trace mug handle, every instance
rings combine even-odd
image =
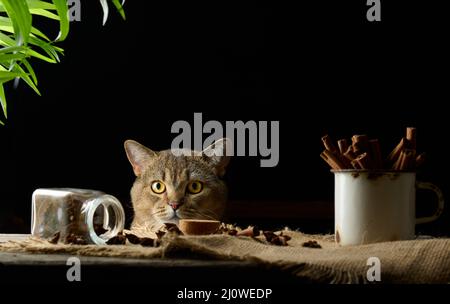
[[[444,199],[442,191],[435,185],[431,183],[418,181],[415,186],[419,189],[431,190],[432,191],[436,194],[437,198],[438,204],[437,208],[435,212],[432,216],[417,218],[416,220],[416,224],[420,224],[427,223],[431,222],[439,218],[443,211],[444,207]]]

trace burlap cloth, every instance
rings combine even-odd
[[[282,231],[293,238],[289,242],[289,246],[283,247],[269,244],[261,238],[237,237],[225,235],[195,236],[168,236],[163,238],[162,245],[156,248],[143,247],[139,245],[100,246],[90,245],[86,246],[78,245],[54,245],[42,240],[30,239],[25,241],[0,243],[0,251],[9,252],[43,253],[48,254],[53,253],[88,256],[140,258],[191,258],[252,261],[260,263],[262,267],[275,267],[299,277],[316,282],[337,283],[354,283],[367,282],[366,275],[368,269],[367,260],[371,257],[379,257],[381,264],[381,283],[450,283],[450,239],[425,239],[406,241],[389,242],[358,246],[340,247],[335,244],[332,235],[308,235],[293,231]],[[302,247],[303,242],[315,240],[323,247],[318,249]]]

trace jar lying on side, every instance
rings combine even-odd
[[[31,234],[36,237],[48,239],[55,236],[58,241],[62,243],[81,244],[96,244],[101,245],[106,244],[106,241],[115,236],[124,229],[125,216],[123,208],[120,202],[114,197],[99,191],[82,189],[66,188],[50,188],[48,189],[38,189],[33,192],[32,199],[32,211]]]

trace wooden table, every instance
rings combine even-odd
[[[257,263],[245,261],[222,261],[191,259],[142,259],[107,257],[94,257],[80,256],[81,268],[81,278],[83,283],[92,284],[98,284],[102,283],[109,284],[141,284],[158,286],[166,284],[177,284],[183,281],[183,286],[195,285],[208,286],[252,286],[256,287],[271,286],[275,284],[283,284],[298,283],[297,279],[276,269],[263,269]],[[71,265],[66,265],[67,261],[71,256],[62,254],[33,254],[0,252],[0,283],[42,283],[67,284],[66,274]],[[0,242],[11,240],[25,240],[29,235],[11,235],[0,234]]]

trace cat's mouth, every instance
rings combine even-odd
[[[166,223],[172,223],[178,225],[179,223],[180,217],[176,216],[178,215],[173,215],[172,217],[168,219],[164,219],[163,222]]]

